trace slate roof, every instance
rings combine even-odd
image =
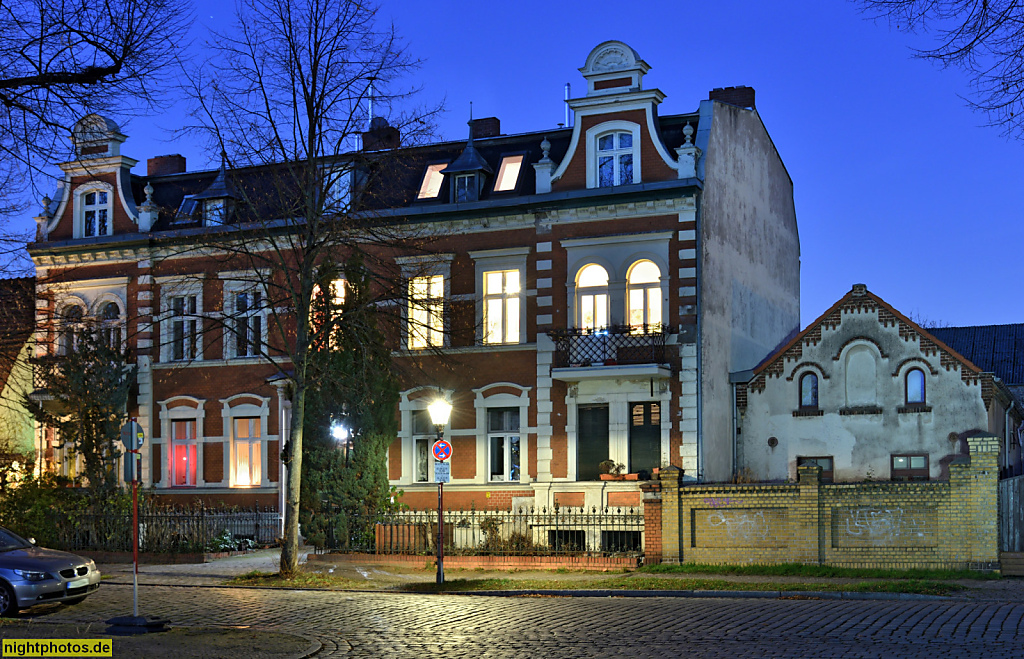
[[[932,328],[928,330],[947,345],[987,372],[993,373],[1008,385],[1024,385],[1024,323],[1017,324]]]

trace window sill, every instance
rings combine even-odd
[[[932,410],[931,406],[916,404],[910,404],[898,408],[897,412],[901,414],[912,413],[920,413],[931,412]]]
[[[819,409],[800,409],[792,412],[792,417],[819,417],[823,416],[823,410]]]
[[[868,415],[881,414],[883,410],[878,406],[866,406],[864,407],[857,407],[843,408],[839,410],[840,415],[848,416],[851,415]]]

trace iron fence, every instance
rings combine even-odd
[[[598,556],[642,556],[644,524],[642,508],[590,508],[561,507],[552,509],[524,508],[512,511],[448,510],[444,514],[445,553],[451,555],[536,556],[555,555]],[[326,542],[318,551],[342,551],[387,554],[432,554],[436,552],[437,534],[437,511],[409,511],[369,516],[349,515],[325,505],[320,514],[328,516]]]
[[[666,340],[673,328],[659,324],[638,326],[614,326],[598,329],[585,329],[575,328],[548,332],[555,344],[554,367],[577,367],[634,364],[658,364],[667,363]]]
[[[277,512],[269,509],[225,509],[160,507],[140,505],[139,518],[139,551],[165,553],[198,553],[208,551],[227,551],[274,544],[279,536],[281,518]],[[71,551],[81,550],[102,551],[132,551],[132,512],[123,512],[85,513],[71,515],[55,512],[51,516],[56,540],[54,548]]]

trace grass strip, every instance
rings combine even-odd
[[[983,580],[1000,579],[999,573],[965,570],[911,569],[906,570],[849,568],[799,564],[761,565],[734,565],[682,564],[676,565],[658,564],[638,568],[638,572],[657,574],[700,574],[826,578],[881,579],[892,580],[953,580],[968,579]]]
[[[630,574],[585,581],[552,579],[472,578],[450,579],[440,586],[433,581],[414,582],[395,587],[394,590],[416,593],[443,592],[545,590],[672,590],[771,591],[875,592],[944,595],[963,589],[958,585],[920,579],[910,579],[853,583],[808,583],[736,582],[719,579],[658,577],[639,574]],[[275,573],[254,571],[228,580],[227,585],[253,586],[296,589],[311,588],[366,590],[378,590],[374,585],[330,574],[304,572],[286,580]]]

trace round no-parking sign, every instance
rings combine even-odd
[[[452,445],[447,441],[442,439],[435,442],[432,447],[432,451],[433,455],[437,461],[443,462],[449,459],[452,454]]]

